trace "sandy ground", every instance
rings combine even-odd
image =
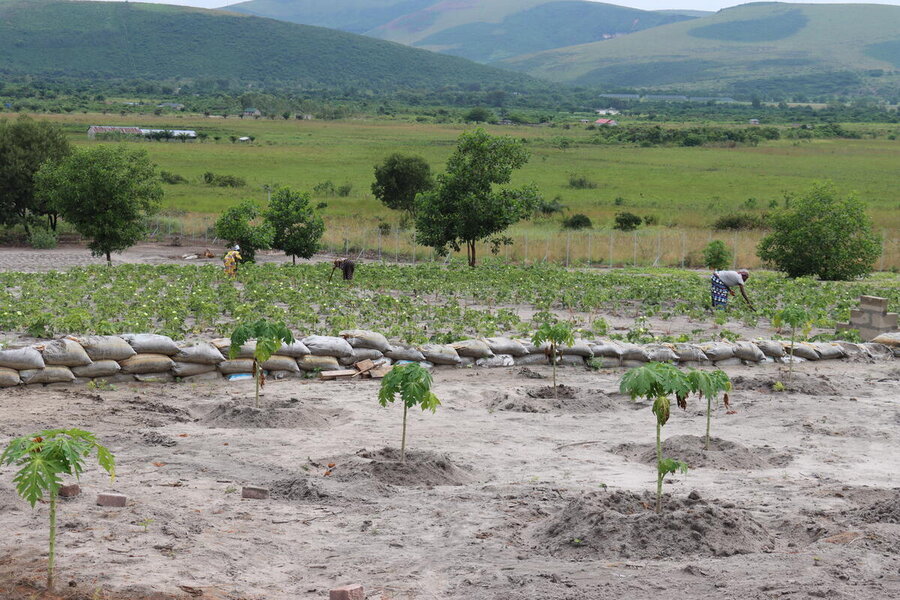
[[[705,420],[700,402],[692,400],[686,413],[676,409],[663,432],[669,455],[693,465],[688,474],[667,478],[663,515],[652,512],[654,419],[647,403],[633,403],[615,392],[621,372],[560,368],[560,400],[547,393],[549,368],[438,369],[435,390],[444,403],[435,414],[410,412],[407,465],[396,462],[402,408],[377,405],[377,382],[278,381],[266,386],[262,411],[252,408],[252,388],[247,382],[122,386],[104,391],[69,388],[12,389],[0,395],[0,442],[50,426],[77,426],[93,430],[118,458],[118,476],[114,485],[94,466],[82,480],[83,495],[61,503],[57,581],[89,598],[195,598],[269,600],[327,598],[330,587],[363,583],[369,599],[387,600],[729,599],[809,598],[900,599],[900,472],[896,460],[900,430],[896,360],[873,364],[831,361],[798,366],[792,392],[773,393],[770,384],[782,378],[773,366],[728,368],[735,384],[730,415],[722,407],[713,415],[713,450],[701,449]],[[15,582],[40,581],[46,558],[47,504],[31,508],[14,494],[9,467],[0,470],[0,597],[20,598],[7,590]],[[120,510],[95,506],[96,495],[103,490],[128,494],[128,505]],[[244,484],[271,488],[270,500],[240,499]]]

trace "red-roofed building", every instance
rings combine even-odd
[[[602,126],[618,126],[617,120],[606,118],[600,118],[593,122],[595,125]]]

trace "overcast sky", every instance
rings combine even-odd
[[[608,0],[608,3],[648,10],[673,9],[685,9],[715,11],[726,7],[733,6],[746,2],[731,2],[725,0]],[[216,8],[235,3],[240,0],[139,0],[160,3],[193,6],[207,8]],[[814,3],[873,4],[881,4],[900,5],[900,0],[885,0],[874,2],[863,0],[819,0]]]

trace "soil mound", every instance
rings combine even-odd
[[[168,436],[166,436],[154,431],[147,432],[143,432],[141,435],[142,442],[146,445],[153,446],[172,447],[178,444],[176,440]]]
[[[705,450],[705,437],[690,435],[671,436],[662,442],[664,456],[680,460],[688,464],[689,468],[706,468],[726,470],[749,470],[783,466],[794,460],[790,453],[779,453],[769,448],[748,448],[740,444],[712,436],[709,451]],[[655,444],[637,444],[629,443],[615,447],[612,452],[645,464],[655,464],[657,460]]]
[[[873,494],[868,499],[858,498],[859,507],[846,511],[844,514],[859,522],[868,523],[879,523],[900,524],[900,490],[873,490]]]
[[[591,492],[571,501],[565,508],[540,527],[535,536],[538,548],[549,549],[551,554],[572,558],[594,559],[598,555],[611,558],[666,558],[693,555],[722,557],[766,551],[774,548],[774,540],[767,530],[746,511],[729,504],[722,505],[702,499],[696,491],[683,498],[664,497],[662,513],[654,512],[655,496],[649,493],[639,495],[632,492],[616,491],[612,492]]]
[[[354,482],[362,480],[373,480],[379,483],[400,487],[425,487],[462,485],[474,481],[470,468],[457,465],[445,454],[417,450],[407,451],[405,463],[401,462],[400,450],[388,447],[377,451],[363,450],[350,457],[331,460],[331,478],[341,482]]]
[[[336,422],[341,410],[326,410],[304,405],[299,401],[286,401],[257,408],[234,401],[231,401],[218,406],[200,419],[200,423],[212,428],[315,428],[326,427]]]
[[[316,500],[327,497],[327,494],[320,490],[315,484],[311,484],[307,478],[300,477],[277,480],[273,482],[269,485],[270,493],[273,498],[291,501],[295,501]]]
[[[558,385],[558,398],[554,397],[553,386],[544,386],[536,388],[522,388],[512,391],[501,392],[492,396],[488,404],[488,409],[518,412],[535,413],[548,413],[552,412],[581,414],[598,412],[612,408],[616,404],[607,394],[600,390],[582,390],[564,385]]]
[[[788,384],[786,373],[783,378],[777,376],[765,375],[738,375],[730,379],[735,390],[746,390],[764,393],[794,393],[818,396],[825,396],[842,395],[827,376],[823,374],[814,374],[795,372],[792,381]],[[779,382],[786,387],[783,392],[775,392],[775,386]]]

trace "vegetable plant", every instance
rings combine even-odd
[[[257,341],[253,356],[253,372],[256,385],[255,396],[257,409],[259,405],[259,392],[266,382],[260,365],[270,358],[281,347],[282,343],[290,344],[294,342],[294,338],[291,332],[284,323],[271,323],[262,318],[250,324],[245,323],[238,326],[231,335],[231,343],[229,351],[229,358],[233,359],[237,357],[243,344],[252,339]]]
[[[382,381],[378,396],[379,405],[384,406],[394,402],[398,394],[403,403],[403,416],[401,442],[401,462],[405,463],[405,456],[407,421],[407,410],[419,405],[423,411],[430,410],[433,414],[441,403],[435,394],[431,391],[432,377],[429,371],[417,363],[413,362],[402,365],[394,366],[385,376]]]
[[[567,322],[557,322],[553,323],[546,321],[538,327],[532,338],[531,343],[538,347],[544,343],[549,343],[549,347],[548,354],[550,358],[553,370],[553,378],[554,398],[558,398],[557,379],[556,375],[558,352],[560,346],[570,346],[574,344],[574,333],[571,324]]]
[[[791,327],[790,354],[790,360],[788,382],[790,384],[792,380],[792,374],[794,363],[794,347],[797,328],[803,329],[805,336],[811,328],[812,324],[812,320],[808,311],[802,306],[795,304],[790,304],[777,312],[773,320],[775,327],[779,328],[786,324]]]
[[[668,421],[670,414],[670,396],[675,396],[680,405],[692,390],[691,384],[686,374],[674,366],[668,363],[651,362],[643,366],[632,368],[624,374],[620,382],[620,391],[631,396],[632,400],[640,397],[652,401],[652,411],[656,418],[657,482],[656,513],[661,512],[663,478],[668,474],[678,472],[687,473],[688,465],[676,459],[662,457],[661,429]]]
[[[692,391],[698,394],[700,398],[706,398],[707,402],[706,417],[706,437],[705,448],[708,452],[710,448],[710,428],[712,401],[717,397],[720,392],[725,392],[724,399],[727,407],[729,401],[727,392],[731,390],[731,384],[730,380],[725,372],[721,370],[710,371],[712,372],[692,370],[686,375]],[[679,402],[684,409],[684,406],[680,400]]]
[[[21,467],[13,478],[18,494],[33,506],[42,499],[45,493],[49,496],[49,517],[50,521],[47,587],[52,591],[54,584],[54,569],[56,553],[56,527],[58,492],[62,483],[60,475],[71,475],[78,479],[84,470],[84,459],[95,450],[99,465],[115,480],[115,459],[108,449],[98,443],[93,433],[77,429],[51,429],[11,440],[0,457],[0,465],[15,465]]]

